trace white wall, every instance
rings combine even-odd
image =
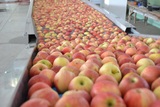
[[[108,11],[113,13],[114,14],[118,17],[120,17],[125,20],[126,16],[127,2],[127,0],[104,0],[104,6],[102,6],[108,10]]]

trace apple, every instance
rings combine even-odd
[[[94,83],[95,81],[99,76],[98,72],[95,71],[90,69],[85,69],[81,71],[80,71],[79,75],[83,75],[89,77]]]
[[[86,76],[78,75],[78,76],[72,79],[70,83],[68,88],[70,89],[68,90],[84,90],[88,92],[89,93],[92,88],[93,84],[92,80]]]
[[[144,54],[149,52],[150,49],[148,45],[141,41],[140,41],[135,44],[135,45],[137,49],[137,52],[140,53]]]
[[[68,52],[63,55],[70,61],[72,60],[72,53]]]
[[[33,60],[33,65],[34,65],[40,60],[41,60],[43,59],[37,56],[35,56],[35,58]]]
[[[109,56],[105,57],[104,57],[101,62],[103,63],[101,64],[109,63],[107,62],[112,62],[116,64],[117,66],[118,63],[115,57]]]
[[[118,85],[118,82],[117,81],[113,76],[109,75],[102,75],[98,77],[95,82],[104,81],[109,81],[114,83]]]
[[[76,75],[72,72],[66,70],[62,70],[60,71],[56,74],[54,78],[54,82],[55,86],[59,93],[62,93],[68,90],[68,87],[71,81]]]
[[[54,59],[53,66],[58,66],[62,67],[68,65],[69,64],[69,60],[66,58],[62,56],[58,56],[55,60]]]
[[[146,80],[139,76],[138,74],[132,72],[127,74],[122,78],[122,79],[119,84],[119,88],[123,96],[124,96],[127,91],[134,88],[148,88],[149,90],[149,85]]]
[[[71,47],[64,47],[61,51],[63,54],[68,53],[71,51]]]
[[[84,50],[82,50],[78,51],[82,53],[86,56],[87,56],[91,53],[90,52],[89,50],[82,49]]]
[[[128,55],[132,56],[136,54],[137,53],[137,49],[134,47],[130,47],[126,49],[125,53]]]
[[[160,100],[156,100],[155,103],[154,101],[150,107],[159,107],[160,103]]]
[[[124,101],[125,101],[127,107],[151,107],[152,103],[154,103],[156,101],[156,97],[152,91],[146,88],[134,88],[136,89],[132,89],[127,92],[124,97]]]
[[[92,62],[96,63],[100,68],[102,65],[101,59],[95,57],[91,57],[89,58],[88,58],[86,62]]]
[[[110,81],[108,81],[104,80],[104,81],[95,82],[92,88],[90,94],[91,92],[91,96],[93,97],[101,93],[107,93],[105,92],[113,93],[119,96],[121,96],[121,93],[119,89],[117,84]]]
[[[44,75],[45,76],[53,83],[54,78],[56,73],[52,70],[50,69],[43,69],[40,73],[39,75]]]
[[[145,43],[146,41],[146,45],[147,43],[148,45],[155,42],[155,39],[154,39],[150,37],[148,38],[144,38],[146,39]]]
[[[132,72],[137,73],[137,70],[134,69],[129,67],[127,67],[121,70],[122,76],[124,76],[129,73]]]
[[[152,84],[154,80],[156,80],[160,75],[160,71],[159,73],[160,69],[160,66],[149,66],[145,68],[141,74],[141,77],[145,79],[149,84],[150,86]]]
[[[157,78],[157,79],[153,81],[151,85],[151,89],[153,90],[157,87],[160,86],[160,77]]]
[[[43,60],[40,60],[36,63],[41,63],[45,65],[49,68],[53,67],[52,66],[51,62],[45,59],[41,59]]]
[[[108,92],[104,93],[101,93],[97,95],[94,97],[93,98],[91,102],[91,106],[89,107],[126,107],[126,106],[122,98],[119,96],[113,93],[109,93]]]
[[[155,48],[151,48],[149,52],[150,53],[158,53],[160,50],[159,48],[153,47]]]
[[[120,70],[122,70],[126,68],[132,68],[136,70],[137,68],[136,64],[134,63],[132,63],[128,62],[130,63],[125,63],[120,66]]]
[[[99,74],[102,75],[111,75],[119,82],[121,80],[122,76],[121,72],[119,68],[120,67],[118,67],[115,65],[111,63],[107,63],[103,64],[101,68],[99,70]]]
[[[153,61],[151,59],[147,58],[143,58],[139,60],[136,64],[138,68],[137,69],[138,74],[141,74],[146,67],[148,66],[155,65]]]
[[[132,56],[132,57],[135,63],[137,63],[140,59],[145,58],[146,58],[148,57],[143,54],[138,54],[138,53]]]
[[[85,62],[84,60],[77,58],[74,59],[67,65],[75,67],[79,70],[80,68]]]
[[[43,49],[45,46],[45,44],[43,43],[38,43],[37,47],[39,51]]]
[[[107,51],[103,52],[100,56],[103,60],[105,57],[111,56],[109,57],[115,57],[115,54],[113,52],[109,51]]]
[[[51,50],[50,53],[50,55],[52,55],[56,57],[63,55],[60,51],[56,50]]]
[[[80,72],[79,69],[76,68],[76,67],[69,64],[60,68],[59,72],[65,70],[63,71],[68,71],[72,72],[77,76],[79,73]]]
[[[90,106],[87,100],[83,97],[78,94],[77,95],[75,94],[71,95],[66,95],[61,97],[58,101],[54,107],[90,107]]]
[[[52,107],[54,107],[58,100],[60,99],[58,93],[54,90],[50,88],[44,88],[42,89],[41,89],[35,92],[31,95],[30,99],[35,99],[39,98],[44,99],[48,101],[50,102],[48,103],[50,103]]]
[[[47,59],[46,58],[49,54],[47,52],[43,51],[39,51],[36,56],[37,56],[43,59]]]
[[[94,58],[102,60],[101,59],[99,54],[98,54],[89,54],[86,58],[87,60],[91,58]]]
[[[51,82],[46,76],[42,75],[36,75],[32,77],[31,77],[28,82],[28,86],[30,87],[38,82],[42,82],[50,86],[51,88],[52,84]]]
[[[85,55],[84,54],[80,52],[75,52],[77,53],[74,53],[72,57],[73,59],[77,58],[81,59],[85,61],[86,59]]]
[[[51,64],[53,64],[54,60],[58,57],[54,55],[48,55],[46,58],[46,60],[50,61]]]
[[[157,59],[160,59],[160,53],[152,53],[154,54],[150,54],[149,57],[154,63]]]
[[[39,98],[35,98],[37,99],[31,99],[23,103],[20,107],[50,107],[51,105],[47,100]]]
[[[98,66],[100,65],[98,65],[95,63],[91,61],[88,61],[88,60],[83,64],[82,64],[79,70],[82,71],[83,70],[90,69],[96,71],[97,73],[100,67]]]
[[[28,93],[28,94],[29,99],[31,95],[36,91],[43,88],[52,88],[50,86],[43,82],[38,82],[36,83],[30,87]]]
[[[160,99],[160,86],[156,87],[153,91],[153,92],[159,101]]]
[[[30,77],[32,77],[39,74],[43,69],[47,69],[49,67],[47,66],[46,65],[41,63],[36,63],[38,64],[33,65],[30,70],[29,73]]]
[[[75,95],[76,97],[76,95],[81,96],[87,100],[89,103],[91,101],[91,97],[89,93],[83,90],[69,90],[65,92],[65,94],[64,92],[62,96],[74,95],[73,96]]]

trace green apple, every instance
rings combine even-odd
[[[69,85],[69,90],[84,90],[88,92],[90,92],[92,88],[93,84],[93,81],[89,78],[87,76],[79,75],[77,77],[73,78]]]
[[[152,53],[154,54],[150,54],[149,57],[151,60],[155,62],[157,59],[160,59],[160,53]]]
[[[155,88],[153,92],[157,98],[158,99],[160,100],[160,86],[159,86]]]
[[[45,65],[49,68],[53,67],[52,66],[51,62],[49,60],[43,59],[41,60],[40,60],[36,63],[41,63]]]
[[[68,65],[69,61],[68,59],[62,56],[59,56],[54,60],[53,65],[54,66],[58,66],[62,67]]]
[[[121,72],[118,66],[115,65],[111,63],[107,63],[103,64],[101,68],[99,70],[99,74],[102,75],[110,75],[114,77],[117,81],[118,82],[121,80],[122,76]]]

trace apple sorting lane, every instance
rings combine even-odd
[[[35,85],[37,85],[35,93],[34,91],[21,106],[26,107],[27,103],[29,105],[40,104],[41,101],[36,101],[30,100],[40,98],[45,100],[44,103],[50,106],[60,107],[70,105],[74,107],[94,107],[98,104],[97,100],[101,103],[101,107],[105,104],[117,106],[114,101],[118,103],[118,107],[131,107],[131,100],[128,101],[128,97],[133,96],[133,100],[136,96],[132,95],[135,91],[139,93],[145,91],[150,99],[140,99],[136,106],[137,107],[143,107],[143,100],[148,101],[144,107],[150,107],[158,97],[157,91],[149,90],[149,88],[153,81],[157,79],[160,75],[159,70],[159,46],[160,41],[151,37],[147,38],[141,36],[135,37],[129,35],[117,26],[103,14],[79,0],[61,0],[59,1],[46,0],[34,1],[33,8],[33,17],[38,38],[36,49],[38,50],[32,61],[32,65],[28,70],[30,78],[27,84],[29,90]],[[122,91],[124,83],[125,83],[124,87],[128,86],[128,94],[122,96]],[[67,91],[76,90],[76,92],[63,96]],[[49,88],[36,84],[41,82],[47,84]],[[150,74],[148,70],[153,70],[154,74]],[[113,101],[108,100],[106,97],[112,98]],[[132,82],[128,83],[123,81],[127,80]],[[147,67],[152,65],[153,69]],[[141,56],[135,58],[137,54]],[[147,78],[152,78],[152,81],[151,81]],[[111,87],[102,87],[105,85]],[[101,91],[97,91],[98,88],[101,89]],[[82,94],[80,97],[80,89]],[[106,99],[107,102],[102,101]],[[128,67],[133,69],[127,69]]]

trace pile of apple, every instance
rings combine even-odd
[[[38,52],[33,61],[33,65],[29,71],[30,78],[28,82],[28,100],[21,105],[21,107],[159,107],[160,103],[160,39],[148,38],[137,36],[131,36],[125,33],[101,13],[79,0],[35,0],[33,8],[33,18],[36,26],[38,37],[38,42],[37,46]]]

